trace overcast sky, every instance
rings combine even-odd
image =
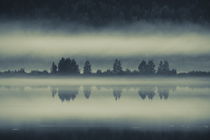
[[[179,54],[194,55],[207,54],[210,50],[210,39],[209,41],[210,36],[205,34],[188,33],[179,35],[175,34],[176,35],[160,34],[162,35],[154,34],[150,34],[146,35],[140,34],[134,35],[118,34],[120,35],[100,34],[90,34],[70,35],[52,35],[42,34],[38,35],[18,33],[16,34],[0,35],[0,47],[1,51],[0,54],[9,56],[22,55],[32,54],[36,56],[41,56],[39,55],[48,56],[76,55],[80,55],[93,56],[91,55],[100,56],[120,56],[143,55],[164,55]]]
[[[101,60],[105,67],[111,59],[120,58],[126,61],[128,68],[135,64],[128,65],[132,59],[133,62],[142,59],[151,59],[158,60],[167,58],[172,61],[174,66],[179,68],[180,71],[195,69],[208,70],[210,66],[209,62],[210,42],[210,35],[207,29],[203,27],[194,25],[174,25],[166,24],[165,29],[163,24],[161,25],[149,24],[145,23],[143,24],[137,24],[119,28],[109,27],[96,30],[97,29],[87,30],[83,29],[76,32],[62,30],[56,30],[41,28],[30,26],[30,28],[24,28],[23,24],[20,28],[19,24],[8,24],[6,27],[5,24],[1,26],[0,39],[0,69],[3,70],[23,66],[29,69],[31,68],[42,69],[49,69],[49,66],[52,61],[58,61],[59,58],[63,56],[74,57],[78,59],[82,62],[86,59],[97,60]],[[101,66],[100,61],[95,64]],[[182,67],[178,67],[184,63],[187,63]],[[206,62],[200,62],[201,59]],[[179,59],[183,57],[183,61]],[[191,65],[193,61],[195,64]]]

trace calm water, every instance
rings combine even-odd
[[[121,128],[159,130],[177,129],[182,130],[189,130],[193,129],[198,130],[208,130],[210,125],[210,78],[132,78],[126,77],[128,78],[81,78],[35,79],[25,79],[21,78],[15,79],[0,79],[0,128],[2,129],[21,130],[22,128],[65,127],[77,128],[84,127],[96,127]]]

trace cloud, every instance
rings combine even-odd
[[[93,28],[85,26],[69,24],[64,23],[59,25],[51,23],[42,25],[32,21],[28,22],[0,23],[0,69],[4,70],[13,68],[14,69],[23,67],[27,69],[48,69],[52,61],[57,62],[62,56],[69,57],[74,57],[82,67],[84,59],[89,59],[95,68],[105,69],[112,67],[112,63],[115,58],[120,58],[123,62],[123,66],[135,69],[141,59],[152,59],[156,61],[156,65],[161,59],[166,59],[170,61],[173,68],[176,68],[181,71],[186,71],[194,69],[209,70],[210,66],[209,60],[210,44],[210,36],[209,27],[190,24],[182,24],[164,23],[160,22],[155,24],[143,22],[124,26],[118,26],[112,25],[101,28]],[[198,59],[198,57],[204,58],[202,60]]]
[[[208,54],[210,51],[210,34],[194,33],[189,32],[181,34],[173,34],[173,32],[169,33],[162,34],[152,33],[147,34],[141,33],[129,33],[127,36],[126,33],[113,34],[109,32],[95,33],[66,34],[55,34],[40,33],[36,34],[30,33],[17,32],[10,34],[0,35],[0,55],[7,56],[33,55],[38,56],[52,56],[73,55],[96,56],[121,56],[144,55],[175,55],[179,54],[188,55],[195,55]]]

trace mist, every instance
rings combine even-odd
[[[109,25],[105,27],[99,27],[101,28],[72,24],[68,24],[63,23],[58,25],[52,23],[48,25],[39,23],[35,22],[17,22],[14,23],[10,22],[3,22],[0,25],[1,34],[0,32],[0,68],[1,70],[24,67],[27,69],[49,69],[50,63],[53,61],[58,61],[62,56],[76,58],[81,65],[87,59],[91,60],[95,64],[94,69],[98,67],[103,68],[112,66],[112,61],[116,58],[124,59],[124,66],[135,69],[141,59],[153,59],[157,64],[159,60],[164,59],[171,61],[171,65],[181,71],[186,71],[195,69],[198,70],[209,70],[210,68],[209,58],[210,46],[210,35],[208,30],[209,26],[202,26],[188,23],[178,24],[174,24],[167,22],[158,22],[157,24],[144,22],[140,22],[127,25],[115,26],[117,25]]]

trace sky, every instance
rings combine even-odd
[[[180,71],[199,70],[209,70],[210,66],[209,60],[210,44],[208,27],[203,27],[196,25],[187,24],[179,25],[175,25],[167,23],[161,24],[138,23],[126,26],[120,27],[109,26],[98,29],[90,29],[82,28],[82,30],[73,31],[71,28],[65,31],[65,26],[57,30],[47,29],[44,27],[38,27],[32,24],[26,28],[20,25],[24,23],[13,24],[11,23],[2,25],[0,36],[0,65],[1,70],[20,68],[23,67],[29,70],[32,69],[45,69],[49,70],[50,64],[53,61],[57,62],[62,56],[66,57],[75,58],[81,66],[81,70],[85,60],[91,60],[94,70],[101,69],[112,68],[113,61],[117,58],[121,59],[124,63],[125,69],[127,68],[136,69],[141,60],[145,59],[148,60],[154,60],[158,64],[160,60],[166,59],[170,61],[172,67]]]
[[[47,56],[77,55],[96,56],[119,56],[142,55],[171,55],[175,54],[188,55],[197,55],[208,54],[210,51],[209,43],[210,45],[210,35],[208,34],[194,32],[174,33],[172,31],[165,33],[131,33],[120,32],[122,33],[109,32],[89,33],[70,34],[50,33],[33,33],[33,30],[31,33],[23,32],[18,32],[0,35],[1,49],[1,55],[11,56],[32,54],[36,56],[38,55]]]
[[[9,1],[1,1],[3,6],[0,11],[0,70],[15,69],[24,68],[29,71],[33,69],[49,70],[50,64],[54,61],[57,63],[62,56],[66,57],[75,58],[80,65],[81,70],[85,60],[90,60],[93,66],[93,70],[100,69],[104,70],[108,68],[111,69],[114,59],[119,58],[122,62],[124,68],[137,69],[138,64],[144,59],[149,60],[153,60],[157,64],[164,59],[168,60],[172,68],[176,68],[179,71],[203,70],[210,71],[210,27],[208,13],[209,9],[207,8],[210,3],[206,1],[189,0],[168,2],[161,0],[158,1],[150,0],[146,2],[142,0],[137,1],[133,0],[129,2],[123,0],[115,1],[97,1],[91,0],[88,2],[84,0],[75,1],[73,0],[66,1],[62,0],[59,4],[56,0],[52,0],[50,4],[48,0],[43,1],[25,0],[15,1],[7,0]]]

